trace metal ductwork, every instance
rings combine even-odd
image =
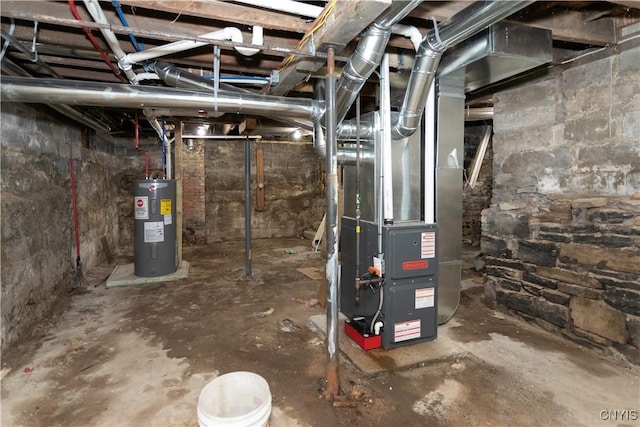
[[[218,82],[218,86],[216,88],[216,82],[209,79],[183,70],[172,64],[159,61],[150,61],[145,64],[151,67],[162,80],[167,84],[174,87],[184,89],[193,89],[204,92],[217,94],[224,93],[232,96],[235,94],[243,94],[249,96],[268,96],[266,95],[259,95],[252,91],[227,84]],[[307,120],[296,120],[292,118],[284,119],[275,119],[288,125],[304,129],[311,130],[314,126],[312,122]],[[193,117],[201,117],[203,114],[194,112]],[[271,97],[278,99],[285,99],[283,98]],[[212,115],[210,111],[206,114]]]
[[[397,140],[411,136],[419,126],[424,109],[429,88],[433,82],[441,58],[446,49],[470,37],[491,25],[507,17],[533,3],[533,1],[528,0],[524,1],[517,1],[475,2],[429,32],[423,40],[417,53],[399,116],[392,126],[392,137]]]
[[[324,109],[322,103],[313,100],[298,98],[287,98],[265,95],[228,92],[219,92],[215,94],[196,92],[172,88],[163,88],[65,80],[16,77],[3,77],[1,92],[4,101],[34,103],[45,103],[130,108],[179,108],[208,109],[212,107],[214,111],[316,120],[323,115]]]
[[[390,7],[367,29],[357,46],[355,51],[343,68],[341,77],[338,83],[336,96],[337,122],[342,122],[361,89],[370,76],[380,63],[391,34],[393,25],[400,21],[422,2],[422,0],[412,0],[408,2],[402,1],[394,1]]]
[[[75,121],[95,130],[102,133],[108,133],[112,130],[110,126],[89,116],[78,110],[68,105],[62,104],[45,104],[49,107],[61,114],[70,118]],[[3,80],[5,80],[7,75],[14,76],[31,77],[31,74],[19,66],[9,59],[5,57],[2,61]]]
[[[486,29],[449,50],[442,60],[438,70],[438,77],[454,74],[464,76],[465,86],[465,91],[469,92],[489,85],[547,63],[553,60],[552,34],[551,30],[526,26],[521,24],[500,22]]]

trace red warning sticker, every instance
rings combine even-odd
[[[403,262],[402,266],[403,270],[411,270],[426,269],[428,266],[428,262],[426,259],[424,260],[409,261]]]

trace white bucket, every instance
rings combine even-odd
[[[197,412],[200,427],[264,427],[268,425],[271,409],[272,396],[267,381],[259,375],[251,372],[240,371],[225,374],[216,378],[204,387],[199,397]]]

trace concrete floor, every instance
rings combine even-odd
[[[460,308],[452,320],[439,329],[439,341],[420,345],[425,359],[401,368],[385,350],[360,356],[373,359],[384,368],[367,374],[343,356],[340,381],[345,394],[356,401],[356,407],[333,407],[321,397],[326,357],[322,336],[305,326],[311,316],[324,313],[320,306],[307,304],[316,296],[319,282],[297,271],[297,267],[323,267],[319,253],[311,252],[309,242],[292,238],[254,241],[253,278],[244,276],[243,242],[185,248],[184,258],[190,262],[189,278],[172,282],[106,289],[105,281],[115,265],[97,267],[87,276],[87,289],[73,296],[65,312],[33,331],[33,338],[19,345],[1,361],[7,375],[2,379],[1,426],[197,426],[196,407],[201,388],[219,374],[242,370],[254,371],[268,380],[274,400],[270,426],[372,426],[503,425],[531,426],[566,425],[637,425],[640,408],[640,369],[611,354],[594,352],[484,305],[481,286],[464,290]]]

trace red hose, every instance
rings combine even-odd
[[[149,151],[145,149],[140,149],[139,146],[139,122],[138,111],[136,111],[135,114],[135,140],[134,138],[135,146],[136,150],[139,151],[145,152],[145,178],[149,178]]]
[[[74,227],[74,233],[77,259],[76,260],[78,265],[80,261],[80,246],[79,225],[76,190],[75,183],[74,165],[74,161],[72,156],[70,156],[69,163],[71,185],[72,199],[72,204]]]
[[[109,66],[115,75],[124,83],[128,83],[128,80],[123,76],[121,72],[111,61],[109,57],[100,46],[88,27],[84,26],[82,28],[91,42],[94,47],[98,52],[103,59],[105,63]],[[74,0],[68,0],[69,5],[72,13],[75,18],[79,21],[83,20],[82,19],[76,7]]]

